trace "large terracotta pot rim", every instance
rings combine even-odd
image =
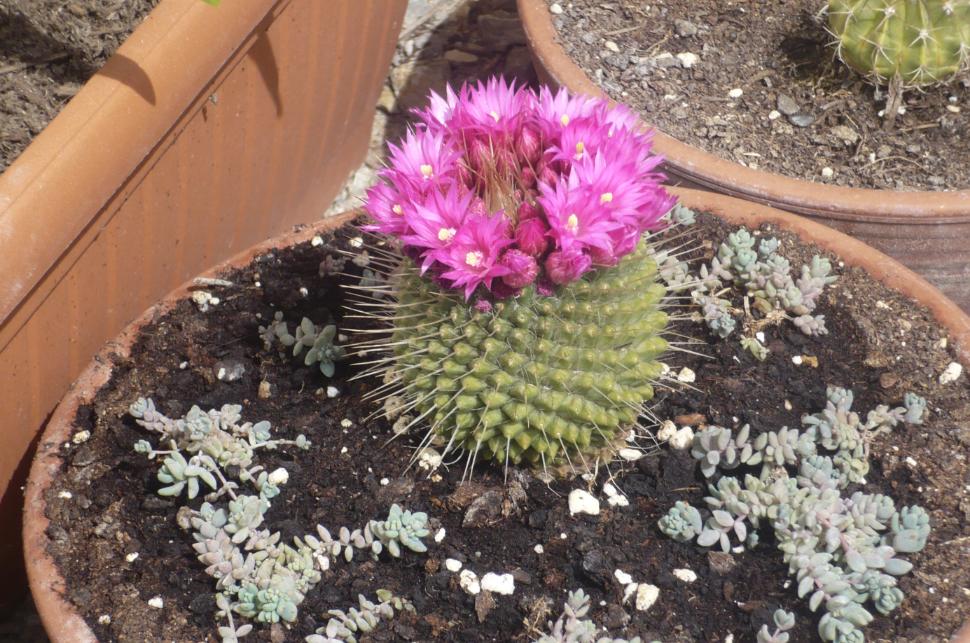
[[[918,191],[910,192],[836,186],[799,179],[749,168],[732,161],[723,159],[657,131],[654,140],[655,150],[664,156],[668,173],[717,191],[805,214],[812,214],[849,222],[893,223],[904,222],[908,225],[935,225],[970,221],[970,189],[955,191]],[[574,91],[591,95],[605,96],[604,92],[573,60],[558,42],[558,36],[546,0],[517,0],[519,12],[536,65],[555,82]]]
[[[175,290],[129,325],[117,338],[102,348],[57,407],[40,441],[25,493],[24,546],[30,588],[46,631],[54,643],[86,643],[97,641],[83,618],[62,594],[65,582],[48,550],[45,494],[61,466],[61,446],[71,438],[78,408],[91,401],[111,376],[113,355],[127,355],[141,328],[171,309],[178,300],[187,296],[194,279]],[[798,235],[801,240],[838,255],[846,264],[863,268],[874,278],[930,310],[939,324],[947,330],[961,362],[970,368],[970,318],[933,286],[898,262],[863,243],[825,226],[779,210],[722,195],[674,187],[672,191],[689,207],[714,214],[733,224],[756,228],[765,223],[770,223]],[[357,213],[349,212],[259,244],[206,272],[202,276],[215,276],[232,268],[243,267],[258,256],[308,240],[318,234],[329,232],[352,221]]]

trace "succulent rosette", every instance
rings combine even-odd
[[[366,208],[373,220],[366,230],[399,238],[404,253],[419,263],[421,270],[447,287],[462,291],[467,299],[479,290],[501,300],[536,282],[549,286],[568,284],[599,267],[612,266],[635,249],[644,232],[658,228],[675,201],[661,186],[663,175],[656,171],[662,158],[651,153],[651,134],[639,128],[637,117],[623,105],[610,106],[606,101],[542,88],[537,92],[494,78],[485,83],[463,86],[457,93],[449,87],[444,96],[432,93],[427,109],[416,111],[417,125],[396,145],[391,145],[388,167],[381,172],[381,183],[369,191]]]
[[[507,463],[589,464],[627,444],[624,429],[634,425],[663,368],[657,358],[668,346],[660,335],[668,319],[661,306],[666,290],[657,280],[657,268],[646,232],[662,227],[675,199],[661,187],[660,158],[651,153],[651,137],[629,109],[602,100],[543,89],[537,92],[497,79],[431,95],[427,108],[415,112],[418,122],[397,145],[390,145],[389,164],[369,193],[366,208],[372,219],[365,230],[394,240],[404,259],[386,275],[390,286],[366,306],[394,325],[390,341],[365,342],[365,353],[384,346],[392,354],[372,369],[385,378],[379,391],[399,400],[390,406],[408,409],[399,430],[427,423],[445,451],[464,449],[472,463],[479,456]]]

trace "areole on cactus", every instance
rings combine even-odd
[[[860,73],[879,82],[886,82],[898,78],[903,86],[915,87],[944,82],[966,68],[970,57],[970,0],[828,0],[828,27],[835,37],[838,55],[846,64]]]
[[[649,134],[642,131],[633,112],[600,100],[542,89],[536,92],[497,79],[431,97],[428,109],[417,112],[418,124],[392,151],[380,184],[368,193],[367,210],[374,222],[364,228],[389,242],[377,247],[389,285],[380,287],[381,298],[362,302],[392,323],[391,337],[360,344],[362,355],[385,349],[389,354],[368,372],[384,375],[384,384],[372,395],[403,396],[410,426],[430,426],[427,441],[437,437],[445,453],[464,450],[470,464],[480,457],[500,462],[555,466],[567,463],[585,467],[616,452],[640,415],[664,366],[657,360],[669,345],[661,335],[668,320],[648,232],[662,228],[675,201],[663,188]],[[401,251],[398,259],[387,247]]]

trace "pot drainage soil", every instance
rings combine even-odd
[[[94,74],[160,0],[138,0],[107,2],[100,0],[75,0],[66,3],[59,0],[15,0],[0,4],[0,172],[4,171],[80,89],[84,82]]]
[[[886,102],[874,99],[874,88],[833,58],[829,37],[815,16],[826,3],[822,0],[770,0],[752,3],[717,0],[666,0],[661,3],[645,3],[638,0],[572,0],[557,3],[564,11],[553,17],[566,52],[612,97],[640,111],[647,122],[680,141],[750,167],[782,175],[843,186],[903,190],[953,190],[970,188],[970,78],[966,74],[945,86],[906,93],[905,112],[887,132],[878,114]]]
[[[66,465],[47,495],[53,555],[66,579],[67,595],[101,640],[215,640],[213,584],[191,551],[192,537],[175,524],[179,502],[158,497],[157,466],[131,448],[147,434],[126,415],[131,401],[150,395],[165,414],[177,418],[195,404],[207,409],[238,402],[245,420],[269,420],[277,437],[291,439],[304,432],[314,444],[307,452],[287,447],[261,455],[268,471],[284,465],[290,477],[266,518],[287,539],[324,526],[357,525],[385,515],[392,502],[428,514],[446,530],[440,544],[428,536],[429,551],[375,563],[362,556],[333,566],[305,599],[293,628],[260,626],[244,640],[300,641],[324,622],[327,609],[346,609],[381,587],[411,601],[415,609],[382,624],[364,640],[532,641],[561,612],[567,591],[583,588],[592,598],[591,618],[613,634],[671,641],[720,641],[728,633],[747,641],[779,606],[796,612],[792,641],[815,640],[816,619],[798,598],[768,534],[757,549],[732,556],[673,541],[659,532],[656,522],[678,499],[701,505],[704,483],[690,454],[663,447],[633,463],[609,465],[614,484],[628,495],[629,507],[603,505],[600,514],[570,516],[566,497],[573,489],[588,488],[601,497],[606,468],[594,484],[578,478],[545,482],[527,471],[478,466],[472,482],[462,483],[463,466],[404,470],[420,438],[411,434],[384,445],[393,431],[385,419],[366,419],[376,408],[360,398],[380,383],[366,379],[351,381],[356,369],[344,361],[331,380],[287,357],[265,351],[256,328],[281,310],[289,321],[303,316],[349,328],[360,320],[344,319],[345,284],[358,281],[363,269],[348,261],[345,270],[355,276],[321,276],[320,263],[338,247],[349,248],[354,231],[345,229],[316,246],[308,242],[258,258],[248,267],[225,276],[234,286],[209,288],[223,301],[204,312],[187,299],[143,329],[129,359],[117,358],[113,378],[77,417],[77,431],[91,431],[87,440],[65,444]],[[697,426],[701,417],[726,426],[749,421],[754,432],[799,424],[800,415],[823,408],[826,383],[855,389],[858,409],[900,400],[906,390],[926,396],[933,412],[922,427],[901,426],[874,444],[867,491],[892,494],[899,504],[921,503],[931,514],[933,530],[925,551],[911,557],[915,571],[900,579],[906,601],[891,617],[878,617],[866,632],[872,639],[940,641],[955,631],[970,610],[970,554],[966,451],[970,443],[970,394],[964,378],[944,386],[936,378],[952,359],[942,332],[929,316],[855,269],[838,268],[839,281],[828,288],[817,311],[826,315],[830,335],[809,339],[789,324],[766,328],[769,358],[760,363],[731,340],[701,346],[711,359],[677,352],[667,357],[673,369],[694,369],[694,387],[661,392],[652,413]],[[513,575],[515,594],[465,593],[451,558],[465,569]],[[639,611],[616,578],[617,569],[659,588],[659,600],[646,611]],[[698,238],[717,240],[693,253],[706,260],[731,228],[704,215],[697,226]],[[815,253],[786,234],[773,232],[795,266]],[[676,331],[710,339],[698,324],[681,320]],[[793,364],[794,355],[814,355],[818,367]],[[692,583],[672,573],[685,568],[697,575]]]

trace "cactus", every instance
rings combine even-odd
[[[645,241],[637,251],[624,258],[615,268],[590,274],[586,279],[563,286],[556,297],[543,297],[530,287],[515,298],[499,301],[482,311],[418,276],[416,269],[407,271],[398,278],[398,311],[393,339],[397,359],[394,367],[416,410],[450,446],[503,463],[557,464],[613,450],[621,439],[620,428],[636,422],[641,403],[653,397],[652,381],[659,377],[663,368],[657,359],[668,345],[660,336],[668,317],[658,306],[666,291],[657,281],[657,266]]]
[[[856,71],[880,83],[899,78],[904,86],[917,87],[945,81],[966,68],[970,55],[970,0],[828,0],[828,27],[837,40],[836,45],[840,59]]]

